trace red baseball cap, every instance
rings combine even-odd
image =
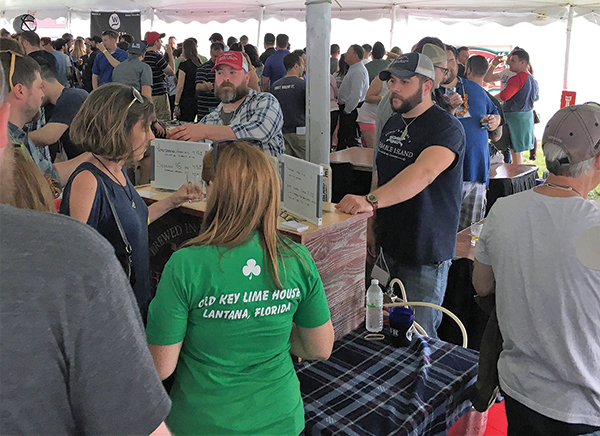
[[[164,38],[166,34],[165,33],[159,34],[158,32],[152,31],[147,34],[145,40],[149,46],[150,45],[154,44],[157,40]]]
[[[234,51],[230,51],[232,50],[221,53],[218,57],[212,70],[213,71],[220,65],[227,65],[231,67],[236,70],[243,70],[248,73],[248,64],[246,59],[241,52]]]

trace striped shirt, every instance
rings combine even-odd
[[[151,67],[153,83],[152,88],[152,96],[167,94],[167,86],[164,69],[170,65],[161,54],[154,51],[147,51],[143,61]]]
[[[262,141],[263,149],[266,153],[272,156],[278,157],[285,152],[282,130],[283,124],[283,114],[278,100],[271,93],[259,93],[251,89],[249,94],[241,104],[235,111],[230,121],[227,125],[233,130],[237,138],[254,138]],[[201,120],[199,124],[216,125],[224,125],[222,117],[222,104],[219,104],[216,109]]]
[[[219,105],[220,99],[215,96],[213,91],[207,92],[197,92],[197,112],[199,119],[207,115]],[[211,70],[215,65],[211,58],[197,68],[195,82],[196,85],[202,82],[211,82],[214,86],[215,80],[215,72]]]

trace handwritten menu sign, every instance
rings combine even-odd
[[[203,157],[211,148],[210,143],[204,142],[191,142],[160,139],[156,139],[151,142],[151,155],[152,159],[151,180],[151,185],[156,188],[176,190],[183,184],[187,182],[201,183],[202,163]]]
[[[282,180],[282,204],[283,208],[295,215],[305,219],[317,225],[322,225],[322,209],[323,203],[322,199],[323,185],[323,167],[313,163],[287,155],[280,156],[280,172]]]

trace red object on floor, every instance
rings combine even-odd
[[[486,425],[488,418],[488,412],[480,413],[473,409],[472,409],[460,418],[448,431],[448,436],[484,436],[486,429]]]
[[[488,412],[487,428],[483,436],[507,436],[507,421],[505,407],[505,403],[501,402],[493,405]]]

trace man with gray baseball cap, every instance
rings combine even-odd
[[[479,295],[495,294],[498,323],[503,340],[503,348],[497,365],[500,385],[505,398],[509,434],[535,436],[586,434],[600,430],[600,380],[597,361],[600,354],[600,324],[598,320],[598,303],[600,299],[600,208],[586,197],[600,182],[600,107],[597,103],[565,107],[558,111],[547,124],[543,137],[542,146],[550,174],[546,183],[531,190],[500,199],[495,203],[486,220],[476,248],[473,284]]]
[[[385,123],[376,147],[376,171],[373,191],[366,196],[346,195],[336,207],[346,213],[376,212],[370,222],[374,229],[375,239],[367,241],[369,253],[373,258],[382,252],[390,278],[400,278],[404,284],[410,301],[422,301],[441,304],[444,296],[450,262],[454,255],[461,200],[463,163],[465,146],[465,133],[460,123],[448,112],[433,103],[431,90],[436,76],[433,64],[427,56],[415,52],[402,55],[387,69],[379,74],[380,79],[387,81],[390,104],[395,114]],[[441,321],[441,312],[428,308],[415,308],[415,319],[432,336],[436,336],[436,331]]]
[[[115,67],[113,71],[113,81],[133,87],[150,99],[152,99],[152,69],[147,63],[143,62],[147,47],[146,41],[135,40],[131,44],[128,50],[129,55],[128,58]]]

